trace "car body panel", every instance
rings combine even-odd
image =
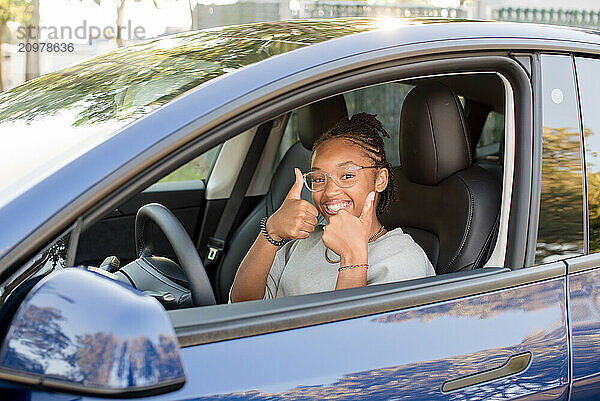
[[[598,363],[600,356],[600,266],[598,219],[598,148],[598,97],[600,64],[597,58],[574,57],[579,97],[582,148],[584,156],[584,181],[587,198],[584,203],[584,226],[586,251],[587,255],[567,259],[569,278],[569,298],[572,362],[573,369],[571,399],[576,400],[597,399],[600,395],[600,370]]]

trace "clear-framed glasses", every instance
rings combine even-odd
[[[330,174],[320,171],[313,171],[304,174],[304,183],[308,190],[312,192],[319,192],[324,190],[327,185],[328,178],[331,178],[336,185],[342,188],[347,188],[356,184],[360,170],[372,168],[378,168],[378,166],[365,166],[349,165]]]

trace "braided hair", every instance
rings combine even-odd
[[[354,115],[349,119],[345,117],[336,123],[333,127],[317,138],[313,145],[312,152],[313,156],[318,147],[325,142],[332,139],[345,139],[361,147],[377,168],[384,168],[388,170],[388,185],[381,194],[380,199],[377,205],[377,215],[386,211],[393,200],[394,202],[397,186],[392,171],[392,167],[386,157],[383,139],[382,136],[390,138],[382,123],[376,118],[376,114],[368,114],[363,112]]]

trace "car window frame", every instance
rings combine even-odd
[[[530,284],[566,276],[566,267],[563,261],[557,261],[533,268],[514,270],[507,268],[489,268],[457,272],[407,281],[382,284],[349,289],[264,300],[207,306],[177,310],[167,311],[181,346],[186,347],[294,329],[418,307]]]

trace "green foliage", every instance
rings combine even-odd
[[[23,23],[27,23],[30,13],[30,9],[31,5],[29,1],[23,0],[0,0],[0,23],[8,21],[13,21]]]

